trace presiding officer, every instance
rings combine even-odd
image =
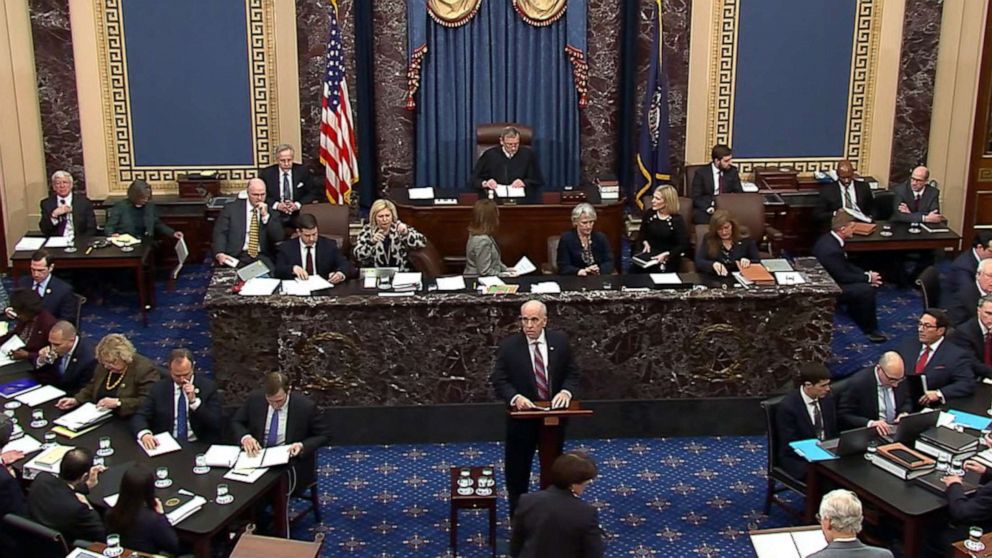
[[[505,185],[514,188],[524,188],[529,199],[543,186],[543,180],[535,154],[530,148],[520,146],[520,131],[513,127],[507,127],[502,130],[499,141],[501,146],[491,148],[484,152],[476,163],[473,173],[473,184],[487,194],[489,190],[495,190],[498,185]]]
[[[545,329],[548,322],[546,305],[538,300],[530,300],[522,305],[520,312],[521,331],[505,338],[500,342],[490,379],[496,394],[512,408],[519,411],[536,408],[533,401],[550,401],[553,408],[567,408],[578,387],[580,373],[572,355],[567,335],[563,331]],[[505,472],[511,518],[521,494],[528,492],[531,467],[538,440],[539,421],[514,419],[507,417],[507,439],[505,447]],[[557,443],[559,453],[563,445],[563,432]]]

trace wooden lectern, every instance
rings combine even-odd
[[[539,429],[538,450],[540,469],[540,488],[543,489],[550,485],[550,471],[554,461],[560,454],[557,441],[560,439],[561,419],[576,416],[588,416],[594,414],[592,410],[582,408],[580,403],[573,399],[567,408],[552,410],[532,410],[518,411],[511,408],[508,413],[511,418],[518,420],[541,420]],[[550,408],[550,402],[534,402],[534,404],[542,409]]]

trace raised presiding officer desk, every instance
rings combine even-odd
[[[745,289],[684,274],[684,281],[706,284],[672,289],[649,288],[648,276],[553,277],[532,276],[504,281],[521,285],[518,295],[481,295],[474,292],[422,292],[412,296],[386,297],[353,281],[324,292],[330,296],[295,297],[282,295],[249,297],[231,293],[236,279],[233,270],[216,268],[204,302],[211,321],[215,377],[232,400],[239,400],[257,386],[261,373],[283,369],[320,404],[370,406],[488,402],[494,400],[488,380],[497,346],[502,337],[520,331],[519,307],[532,296],[529,284],[557,279],[563,293],[536,296],[549,306],[549,326],[568,333],[575,359],[582,373],[582,400],[763,396],[790,382],[800,361],[826,362],[829,352],[835,299],[839,289],[814,259],[804,258],[794,263],[811,280],[808,284]]]
[[[512,267],[522,256],[527,255],[537,267],[547,260],[547,238],[572,229],[571,213],[576,203],[535,203],[522,197],[509,200],[496,199],[500,207],[500,229],[494,236],[500,247],[503,263]],[[463,192],[435,188],[435,200],[410,200],[406,189],[395,189],[390,192],[391,199],[397,206],[399,218],[425,235],[436,247],[442,258],[464,258],[469,226],[472,216],[472,207],[477,196]],[[601,204],[597,191],[586,191],[587,201],[595,207],[597,214],[596,229],[607,235],[615,261],[619,261],[620,241],[623,231],[623,214],[625,201],[621,200]],[[460,201],[455,205],[445,205],[434,203],[440,199],[455,199]],[[462,272],[460,268],[449,270],[455,273]],[[550,197],[559,197],[555,191]]]

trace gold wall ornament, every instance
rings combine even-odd
[[[567,0],[513,0],[513,5],[517,13],[528,23],[534,26],[547,26],[552,24],[559,19],[565,13]]]
[[[427,9],[428,13],[433,20],[439,24],[446,27],[458,27],[463,25],[472,19],[478,12],[480,8],[482,0],[427,0]]]

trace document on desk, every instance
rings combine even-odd
[[[436,284],[439,291],[457,291],[466,289],[465,281],[463,276],[459,275],[460,276],[448,277],[440,277],[436,278]]]
[[[264,468],[287,464],[290,458],[290,445],[283,445],[262,449],[256,456],[251,457],[245,452],[242,451],[233,467],[234,470],[244,471],[250,469]]]
[[[520,276],[528,274],[533,272],[537,269],[535,265],[524,255],[513,267],[516,276]]]
[[[18,362],[9,356],[12,352],[26,347],[24,343],[18,335],[13,335],[4,343],[0,347],[0,367]]]
[[[283,280],[281,284],[281,289],[283,294],[295,296],[309,296],[314,292],[333,288],[333,284],[318,275],[310,275],[307,280],[292,279],[290,280]]]
[[[24,236],[16,244],[14,248],[15,251],[34,251],[40,249],[45,243],[47,239],[44,237],[30,237]]]
[[[427,200],[434,199],[435,195],[433,187],[422,187],[418,188],[407,188],[408,196],[410,200]]]
[[[44,385],[30,391],[15,396],[16,400],[30,407],[34,407],[67,395],[63,390],[51,385]]]
[[[175,245],[175,250],[178,263],[172,274],[172,279],[176,279],[189,255],[189,251],[184,238],[180,238]]]
[[[255,277],[245,282],[238,294],[245,296],[264,296],[271,295],[280,284],[280,279]]]
[[[0,449],[0,453],[5,453],[11,451],[19,451],[26,455],[42,448],[42,443],[30,435],[26,434],[18,439],[10,442],[1,448]]]
[[[16,398],[19,396],[38,389],[40,386],[38,382],[29,376],[2,383],[4,384],[0,385],[0,396],[7,399]]]
[[[789,272],[793,271],[793,268],[787,259],[783,258],[775,258],[771,259],[762,259],[761,264],[765,267],[767,271],[774,273],[779,272]]]
[[[508,185],[501,185],[497,184],[495,191],[495,196],[502,198],[522,198],[526,197],[526,188],[515,188]]]
[[[531,285],[531,292],[534,294],[557,294],[562,292],[559,284],[554,281],[538,282]]]
[[[130,246],[140,244],[140,239],[136,238],[129,234],[125,233],[117,236],[112,236],[107,239],[110,243],[118,247]]]
[[[819,528],[812,528],[799,531],[793,531],[766,533],[754,533],[750,535],[752,545],[758,558],[804,558],[826,547],[827,541]]]
[[[210,467],[220,467],[231,468],[236,464],[239,458],[241,451],[241,447],[230,445],[211,445],[205,454],[206,464]]]
[[[778,285],[798,285],[807,283],[804,277],[800,272],[789,271],[791,272],[775,272],[774,274],[775,280]]]
[[[60,249],[64,249],[70,245],[70,238],[63,236],[52,236],[47,239],[44,246],[47,248]]]
[[[109,409],[101,408],[90,402],[86,402],[73,411],[54,420],[54,424],[59,425],[77,431],[111,417],[112,411]]]
[[[681,285],[682,281],[677,273],[651,273],[649,276],[654,285]]]
[[[393,276],[392,285],[394,291],[409,290],[419,290],[422,285],[422,272],[398,272]]]
[[[163,432],[154,435],[154,439],[158,442],[158,446],[154,449],[148,449],[143,446],[141,446],[149,457],[153,457],[181,450],[181,446],[169,432]]]
[[[485,276],[483,277],[479,277],[477,280],[479,284],[484,287],[499,286],[506,285],[499,277],[493,276]]]
[[[226,479],[244,483],[251,484],[255,482],[269,470],[264,468],[244,469],[238,469],[234,468],[227,472],[223,477]]]

